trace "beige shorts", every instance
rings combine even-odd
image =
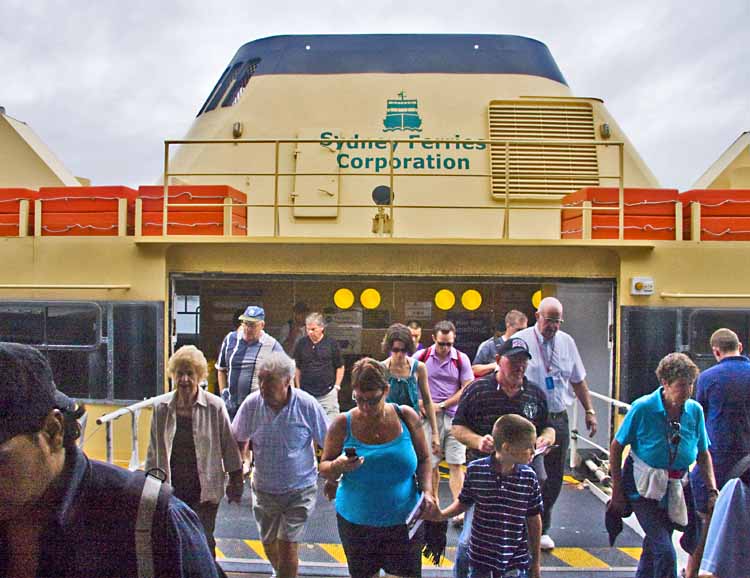
[[[309,487],[280,494],[272,494],[252,489],[253,499],[253,511],[262,543],[267,544],[280,540],[291,542],[300,542],[306,523],[315,506],[317,493],[317,486],[313,485]]]
[[[453,418],[443,412],[436,416],[441,452],[446,462],[451,465],[460,465],[465,463],[466,459],[466,447],[455,439],[451,431]],[[424,419],[423,422],[424,431],[428,444],[431,449],[432,439],[432,430],[428,420]],[[432,465],[434,469],[440,462],[441,456],[432,455]]]
[[[339,400],[338,396],[339,392],[335,387],[329,392],[322,396],[316,397],[316,399],[322,407],[330,422],[340,413]]]

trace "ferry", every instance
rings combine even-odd
[[[340,341],[348,372],[341,394],[342,408],[350,407],[349,368],[361,356],[383,357],[380,344],[388,324],[409,319],[421,321],[426,346],[434,323],[447,318],[457,325],[456,346],[471,357],[509,309],[520,309],[531,319],[542,296],[557,296],[565,307],[565,331],[575,336],[585,364],[601,428],[591,442],[578,444],[582,455],[607,447],[621,417],[616,402],[627,403],[657,387],[654,368],[669,351],[688,351],[703,368],[713,363],[707,339],[716,327],[732,327],[746,344],[750,337],[750,273],[742,265],[750,255],[750,133],[743,133],[688,191],[662,187],[600,98],[575,95],[547,47],[535,39],[508,35],[281,35],[248,42],[232,57],[183,138],[165,141],[162,182],[138,187],[95,186],[72,175],[26,124],[0,109],[0,139],[6,152],[0,181],[0,339],[35,344],[49,357],[61,390],[86,402],[89,416],[83,441],[89,455],[138,468],[147,446],[151,412],[147,400],[169,389],[164,362],[178,345],[193,343],[215,360],[223,336],[236,326],[235,311],[251,303],[266,309],[266,331],[277,336],[291,319],[297,302],[327,315],[328,334]],[[114,412],[132,417],[95,423]],[[570,427],[585,432],[582,414]],[[215,391],[215,373],[206,386]]]

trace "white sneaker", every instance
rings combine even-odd
[[[555,544],[551,537],[546,534],[542,534],[540,541],[540,548],[543,550],[551,550],[555,548]]]

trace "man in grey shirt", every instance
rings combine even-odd
[[[516,332],[526,328],[528,320],[525,314],[517,310],[510,310],[505,317],[505,329],[503,334],[498,337],[493,336],[481,343],[477,351],[472,366],[472,370],[477,378],[490,373],[497,369],[497,365],[495,361],[497,348],[510,338]],[[498,332],[503,331],[503,329],[499,324]]]

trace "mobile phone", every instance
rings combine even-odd
[[[344,452],[347,458],[356,458],[357,456],[356,448],[352,447],[346,447],[345,449],[344,447]]]

